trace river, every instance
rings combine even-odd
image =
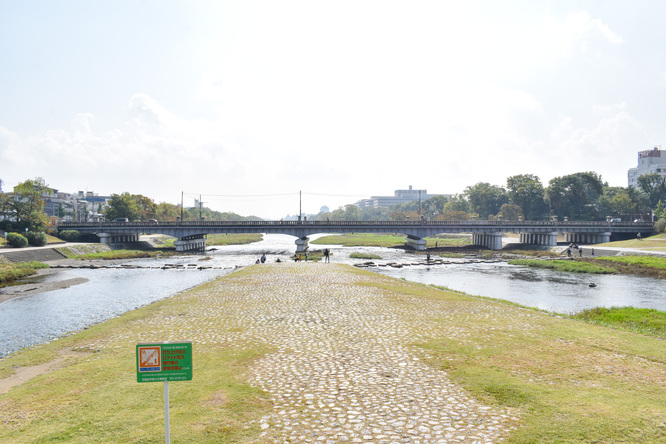
[[[237,267],[252,265],[262,254],[266,254],[269,262],[287,261],[295,249],[294,238],[286,235],[266,235],[262,242],[238,246],[213,247],[205,254],[211,259],[204,261],[209,270],[181,269],[159,269],[158,264],[201,264],[202,255],[173,258],[136,260],[131,263],[147,268],[67,269],[39,279],[58,279],[83,278],[88,282],[63,289],[11,299],[0,304],[0,357],[22,348],[46,342],[104,321],[136,308],[173,295],[231,272]],[[507,300],[524,305],[558,313],[572,313],[595,307],[630,306],[666,311],[666,301],[662,280],[624,275],[597,275],[575,274],[531,269],[509,265],[503,262],[456,259],[446,259],[452,263],[437,265],[407,265],[399,269],[387,266],[367,268],[379,273],[416,282],[441,286],[471,294]],[[374,260],[378,265],[393,262],[411,264],[420,259],[413,253],[405,250],[374,247],[354,247],[346,248],[334,245],[312,245],[311,249],[331,248],[333,262],[356,264],[364,261],[348,257],[351,252],[362,252],[381,256],[382,260]]]

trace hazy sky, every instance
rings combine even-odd
[[[106,1],[0,0],[0,178],[5,192],[24,180],[42,176],[48,185],[65,192],[92,191],[104,195],[126,192],[145,195],[159,202],[179,203],[184,191],[186,207],[201,193],[205,206],[218,210],[277,219],[298,212],[300,190],[304,212],[316,213],[323,204],[333,208],[373,195],[387,195],[410,186],[433,193],[455,194],[480,181],[503,186],[510,175],[533,173],[545,184],[554,177],[581,171],[597,171],[610,185],[627,186],[626,169],[636,166],[637,152],[666,142],[666,50],[666,1],[361,1],[215,1],[113,0]]]

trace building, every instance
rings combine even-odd
[[[435,195],[427,193],[427,190],[414,190],[411,185],[410,185],[408,190],[395,190],[394,196],[373,196],[370,198],[361,200],[355,203],[360,209],[367,208],[385,208],[414,201],[420,201],[422,202],[435,196]],[[446,195],[445,196],[450,197],[450,195]]]
[[[638,152],[638,164],[636,168],[630,168],[628,171],[628,186],[636,188],[638,187],[638,178],[643,175],[647,174],[656,173],[666,178],[666,150],[661,150],[656,147],[651,150],[642,151]]]

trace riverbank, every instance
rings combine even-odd
[[[534,311],[390,278],[338,264],[292,263],[254,265],[166,300],[157,302],[86,330],[0,361],[0,378],[42,364],[44,372],[0,395],[0,442],[62,441],[71,442],[163,442],[162,383],[136,383],[135,345],[141,342],[193,341],[194,380],[171,383],[171,431],[173,442],[284,442],[349,441],[494,442],[659,442],[665,440],[666,353],[661,340],[568,320]]]

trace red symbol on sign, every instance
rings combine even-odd
[[[160,367],[161,361],[160,347],[139,347],[139,368],[149,368]]]

